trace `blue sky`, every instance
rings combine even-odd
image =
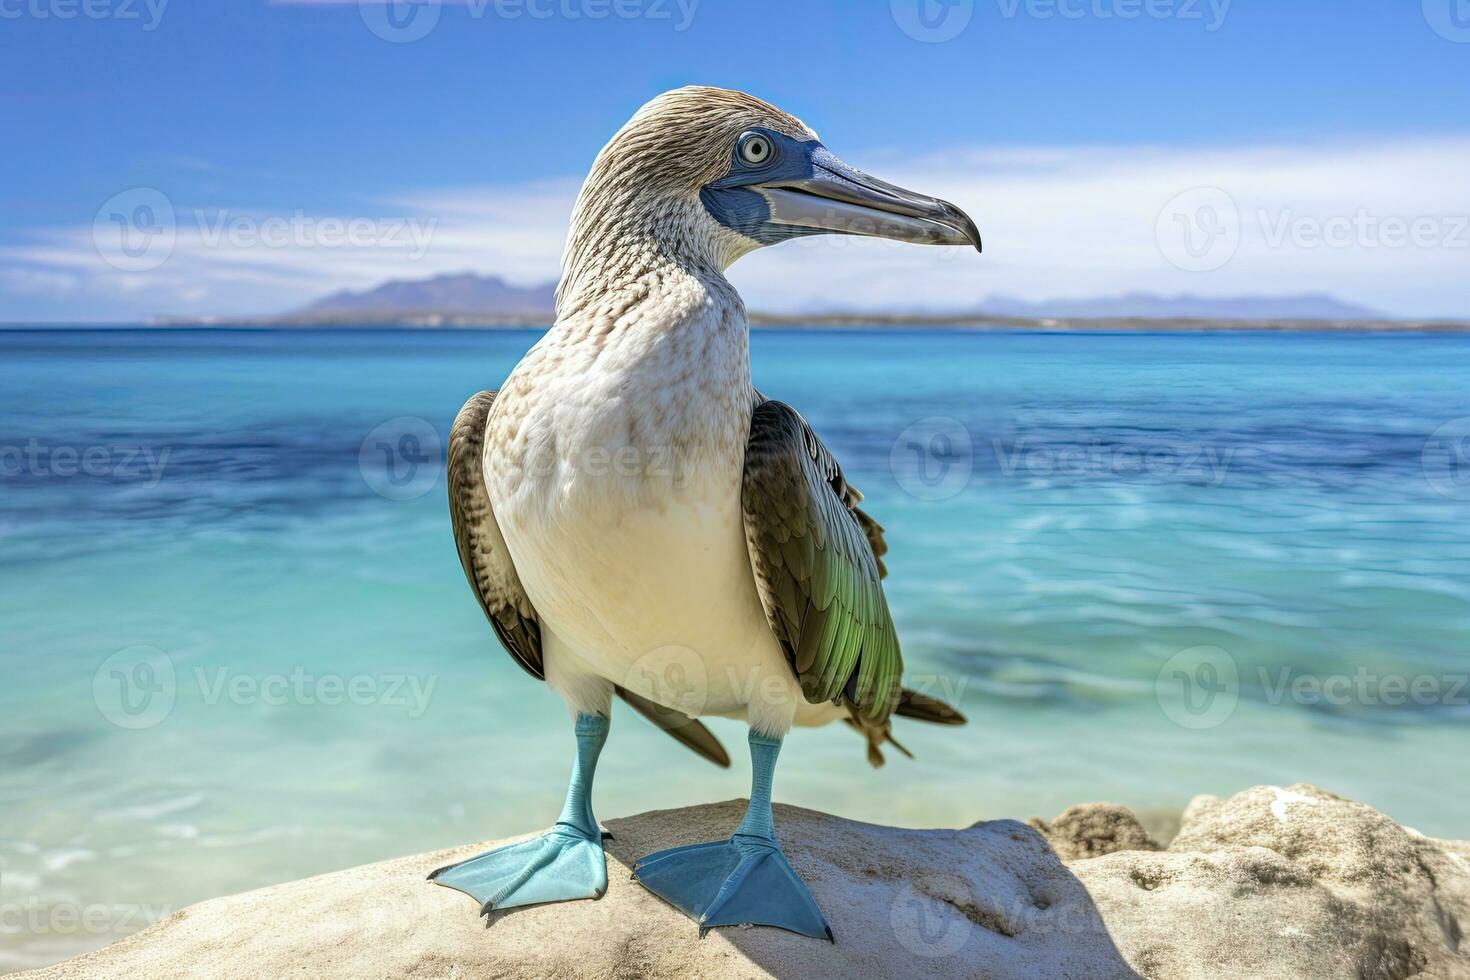
[[[1325,291],[1397,314],[1470,316],[1470,234],[1455,227],[1470,210],[1470,6],[1462,0],[874,0],[858,3],[688,0],[468,0],[415,12],[433,27],[415,41],[386,41],[389,7],[328,0],[0,0],[0,320],[119,320],[161,313],[270,313],[334,288],[470,268],[527,281],[553,278],[570,196],[600,145],[646,98],[693,81],[747,89],[801,116],[851,163],[958,200],[987,233],[984,265],[897,248],[783,247],[731,272],[762,307],[818,308],[811,268],[863,285],[858,295],[872,306],[960,307],[1000,293],[1032,299],[1143,290],[1223,295]],[[166,262],[117,269],[91,230],[109,199],[132,213],[139,192],[163,194],[178,232]],[[1172,256],[1162,213],[1182,205],[1191,221],[1210,190],[1224,190],[1241,232],[1223,265]],[[342,244],[313,223],[330,218],[374,223],[364,242]],[[272,220],[297,223],[284,240],[261,243]]]

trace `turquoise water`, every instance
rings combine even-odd
[[[889,530],[889,590],[911,674],[959,699],[970,726],[943,730],[899,722],[898,736],[918,757],[869,770],[859,740],[841,726],[792,736],[777,777],[779,799],[878,822],[932,826],[1057,812],[1074,801],[1109,798],[1146,811],[1181,807],[1194,794],[1306,780],[1377,806],[1430,835],[1469,837],[1464,780],[1470,749],[1470,666],[1470,339],[1462,336],[981,334],[757,332],[752,341],[756,384],[805,412]],[[462,579],[450,537],[436,442],[470,392],[496,385],[535,337],[526,331],[101,331],[0,332],[0,592],[4,606],[0,704],[0,969],[43,963],[110,940],[188,902],[368,861],[537,828],[559,809],[572,739],[560,702],[501,653]],[[747,777],[741,725],[713,722],[738,764],[717,771],[625,711],[616,716],[595,795],[604,816],[744,795]],[[67,914],[92,909],[98,918],[80,927]],[[1401,698],[1389,678],[1420,686]]]

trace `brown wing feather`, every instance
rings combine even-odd
[[[533,677],[545,680],[539,621],[518,576],[493,513],[484,484],[483,469],[484,438],[487,421],[497,392],[481,391],[462,407],[451,429],[448,445],[447,466],[449,508],[457,551],[467,579],[490,624],[512,658]]]

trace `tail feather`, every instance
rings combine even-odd
[[[667,708],[626,689],[615,686],[614,690],[623,700],[652,723],[666,731],[677,740],[701,756],[720,767],[727,769],[730,765],[730,759],[722,744],[703,724],[673,709]]]
[[[967,719],[958,710],[946,703],[935,698],[907,689],[902,689],[895,713],[900,716],[936,724],[951,725],[964,725]]]
[[[887,743],[891,745],[907,758],[911,760],[915,758],[912,752],[894,738],[890,732],[887,737]]]
[[[953,726],[966,724],[966,718],[956,709],[942,701],[908,689],[902,689],[894,713],[900,716],[937,724]],[[910,759],[914,758],[913,754],[892,736],[890,722],[886,719],[877,725],[866,721],[853,713],[844,721],[865,737],[867,744],[867,758],[871,766],[879,769],[885,761],[881,748],[886,742]]]

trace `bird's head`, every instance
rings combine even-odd
[[[982,247],[976,224],[955,205],[884,182],[843,163],[800,120],[753,96],[726,89],[692,86],[664,93],[643,106],[600,152],[578,198],[568,256],[603,235],[676,242],[700,251],[722,268],[753,249],[803,236],[822,234],[860,235],[920,243]]]

